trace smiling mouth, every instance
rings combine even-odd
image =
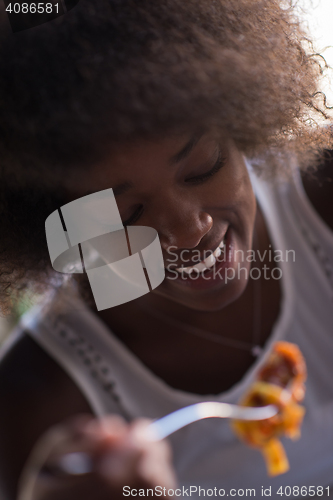
[[[217,248],[212,252],[206,258],[200,262],[192,266],[186,267],[179,267],[174,269],[178,272],[189,275],[193,272],[198,273],[202,273],[210,271],[214,266],[219,257],[222,255],[224,256],[226,250],[226,246],[227,232],[223,239],[219,244]]]

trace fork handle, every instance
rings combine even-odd
[[[278,410],[274,405],[270,405],[263,407],[243,407],[226,403],[218,402],[202,402],[179,409],[151,423],[148,429],[147,439],[154,441],[163,439],[180,429],[196,421],[208,418],[230,418],[244,420],[263,420],[271,417],[277,414]]]
[[[182,408],[152,422],[147,428],[146,435],[146,439],[153,441],[158,441],[163,439],[180,429],[194,422],[208,418],[230,418],[244,420],[263,420],[271,417],[277,414],[278,408],[272,405],[261,407],[243,407],[226,403],[218,402],[202,402]],[[86,474],[92,471],[92,463],[90,457],[86,453],[80,452],[76,452],[63,455],[59,460],[57,467],[63,474],[70,475],[81,475]]]

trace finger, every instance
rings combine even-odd
[[[88,415],[80,415],[52,428],[41,437],[33,449],[21,475],[19,488],[20,494],[19,498],[23,500],[30,499],[38,483],[45,484],[50,482],[51,478],[57,479],[88,474],[94,471],[96,458],[111,446],[111,437],[114,441],[118,435],[125,432],[126,425],[122,419],[109,417],[103,422]],[[42,476],[43,481],[39,481]]]
[[[84,429],[85,434],[89,436],[103,440],[110,443],[123,439],[126,435],[128,431],[128,425],[123,418],[117,415],[112,415],[99,419],[95,419],[88,422]]]
[[[72,438],[57,444],[52,451],[43,467],[42,473],[52,474],[60,478],[69,475],[82,475],[97,471],[95,464],[102,459],[104,455],[108,455],[108,471],[110,478],[113,474],[118,477],[121,475],[124,477],[131,476],[136,468],[139,457],[142,454],[141,445],[134,445],[130,443],[129,434],[129,427],[122,418],[115,416],[110,416],[102,419],[89,419],[73,420],[66,430],[76,431]]]
[[[172,463],[172,451],[169,442],[165,440],[154,441],[150,439],[149,428],[151,421],[145,419],[141,419],[136,421],[131,425],[130,436],[134,443],[142,448],[143,452],[142,458],[139,464],[141,476],[145,478],[148,481],[158,485],[162,484],[168,488],[175,488],[177,483],[175,474]]]
[[[170,445],[167,441],[150,441],[148,431],[151,421],[145,419],[141,419],[134,422],[127,428],[127,432],[109,452],[105,454],[99,465],[102,474],[107,475],[111,481],[124,484],[127,484],[130,480],[149,485],[162,485],[171,488],[175,487],[176,481],[172,465],[172,457]]]
[[[124,438],[127,432],[127,426],[125,422],[121,417],[113,416],[101,419],[91,418],[90,416],[82,415],[70,420],[50,430],[42,439],[44,447],[50,449],[49,458],[55,458],[58,456],[75,452],[87,452],[97,456],[109,448],[115,443]]]

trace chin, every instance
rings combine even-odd
[[[163,284],[152,292],[155,294],[193,310],[205,312],[215,312],[221,310],[239,298],[244,292],[249,281],[244,277],[240,279],[234,279],[226,284],[222,284],[215,289],[207,290],[186,290],[172,289],[177,287],[162,286]]]

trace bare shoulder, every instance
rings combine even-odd
[[[305,173],[302,176],[303,185],[310,201],[318,213],[328,226],[333,230],[333,151],[326,151],[325,154],[324,160],[316,172],[311,174]]]
[[[0,483],[2,496],[9,500],[16,498],[16,492],[17,482],[24,464],[33,446],[39,437],[50,427],[78,413],[92,413],[86,400],[76,385],[62,369],[29,335],[23,333],[5,354],[0,364]]]

